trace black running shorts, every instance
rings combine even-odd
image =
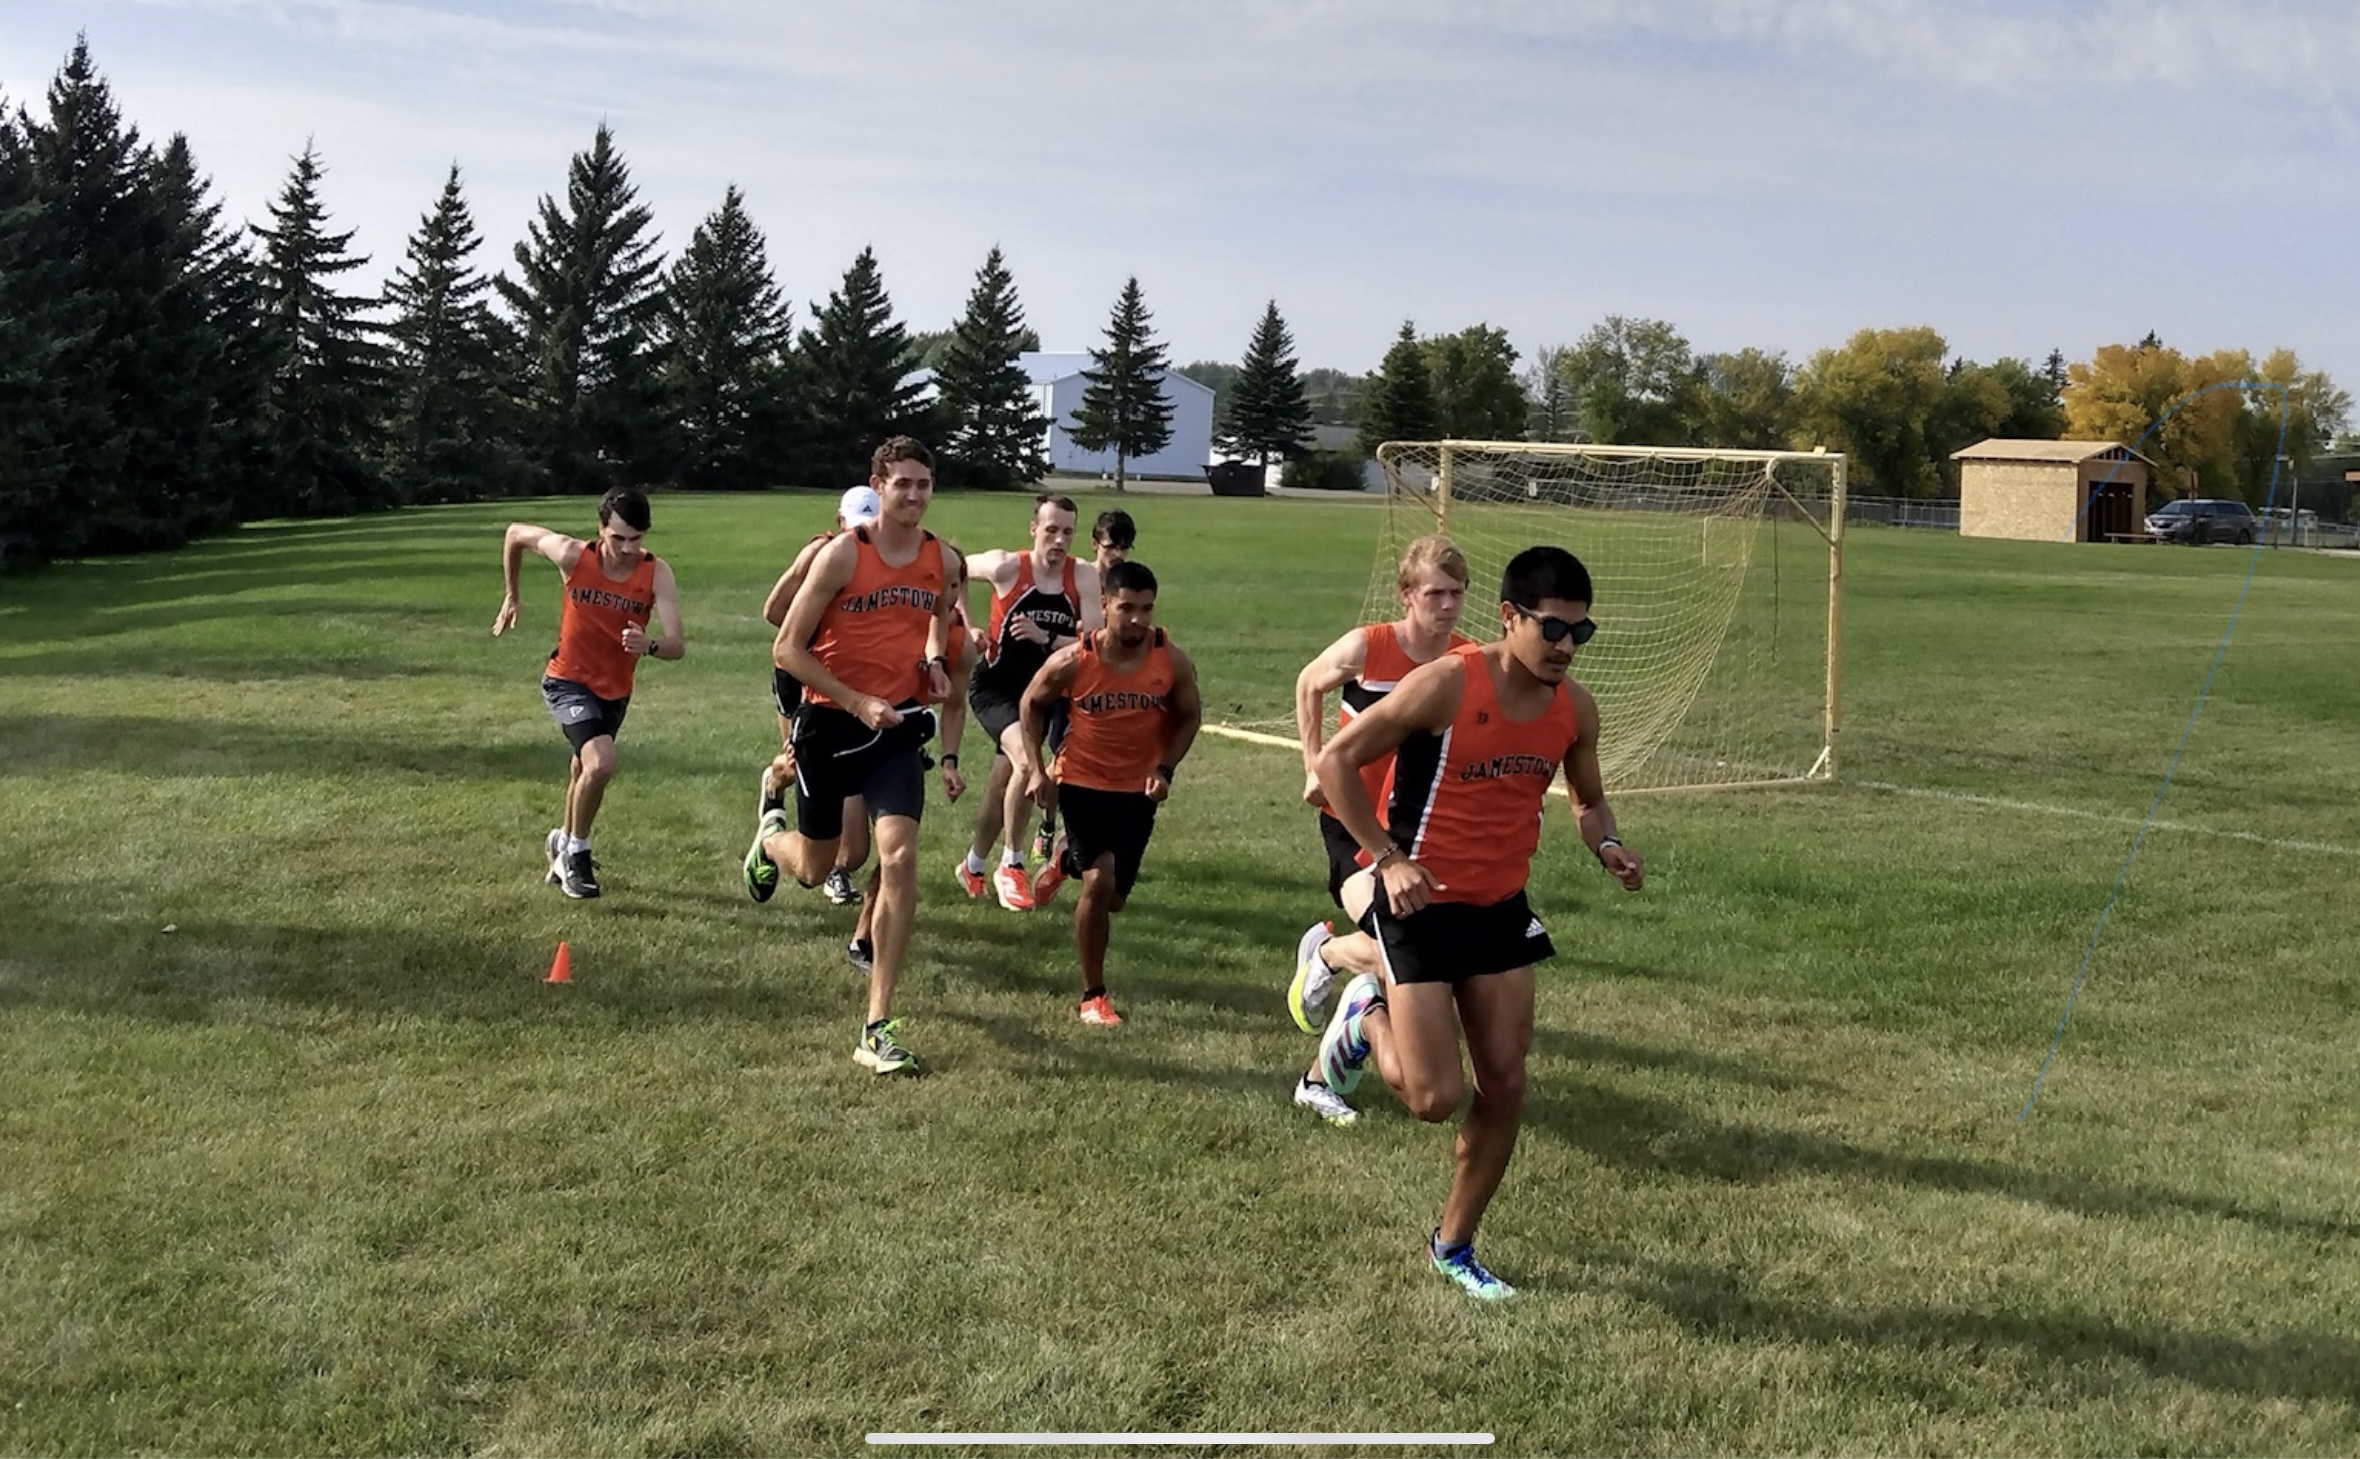
[[[1118,895],[1127,896],[1135,884],[1143,855],[1153,831],[1158,804],[1143,792],[1124,792],[1070,784],[1059,787],[1058,797],[1066,848],[1063,866],[1069,876],[1079,878],[1102,857],[1112,853]]]
[[[599,696],[580,682],[544,675],[541,685],[545,703],[561,732],[577,754],[592,740],[618,735],[627,711],[630,698],[608,699]]]
[[[844,800],[860,796],[872,820],[899,815],[917,822],[923,815],[925,776],[921,748],[934,734],[934,713],[917,706],[901,706],[906,719],[901,726],[876,731],[837,706],[807,701],[797,715],[791,738],[797,765],[796,804],[798,829],[808,840],[836,840],[842,833]]]
[[[1003,737],[1007,729],[1018,721],[1021,711],[1020,701],[978,678],[970,684],[969,704],[975,720],[983,729],[996,751],[1000,751]]]
[[[1317,817],[1328,864],[1327,890],[1337,906],[1342,907],[1341,889],[1345,881],[1366,866],[1358,842],[1336,817],[1323,811]]]
[[[774,665],[772,681],[774,707],[780,719],[792,719],[803,702],[803,686],[790,672]]]
[[[1554,956],[1554,947],[1522,890],[1490,906],[1436,901],[1406,918],[1397,918],[1386,908],[1381,886],[1359,925],[1376,939],[1391,979],[1398,983],[1459,983],[1471,978],[1522,968]]]

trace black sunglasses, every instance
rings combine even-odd
[[[1597,624],[1587,616],[1575,622],[1540,614],[1519,604],[1511,604],[1518,612],[1538,625],[1545,642],[1554,645],[1570,636],[1574,645],[1578,647],[1589,642],[1597,631]]]

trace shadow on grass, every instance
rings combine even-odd
[[[1074,1023],[1075,1037],[1051,1036],[1019,1017],[947,1012],[932,1016],[972,1026],[1012,1058],[1022,1075],[1119,1079],[1154,1089],[1187,1086],[1223,1093],[1264,1097],[1292,1082],[1290,1073],[1259,1068],[1209,1067],[1145,1057],[1135,1052],[1140,1041],[1124,1038],[1128,1030],[1096,1030]]]
[[[1785,1092],[1831,1092],[1841,1088],[1835,1081],[1790,1073],[1776,1068],[1688,1049],[1667,1049],[1543,1025],[1535,1029],[1535,1053],[1580,1064],[1615,1065],[1636,1070],[1671,1072],[1715,1081],[1745,1084]]]
[[[413,772],[437,777],[554,784],[564,772],[567,749],[553,728],[526,744],[322,730],[255,720],[236,722],[163,715],[0,714],[0,778],[86,770],[110,771],[165,780],[188,774],[346,776],[363,772]],[[704,762],[668,751],[654,742],[626,749],[623,774],[699,770]],[[536,690],[522,686],[512,698],[520,720],[546,728]]]
[[[2089,1216],[2196,1215],[2244,1222],[2312,1239],[2350,1240],[2360,1229],[2349,1219],[2292,1214],[2228,1198],[2148,1187],[2109,1185],[2068,1173],[2038,1171],[1993,1161],[1879,1150],[1837,1138],[1700,1118],[1669,1102],[1578,1082],[1540,1090],[1526,1103],[1525,1126],[1588,1152],[1607,1165],[1730,1183],[1757,1183],[1797,1176],[1826,1176],[1889,1182],[2032,1202]]]
[[[2360,1343],[2342,1334],[2290,1331],[2252,1340],[2227,1334],[2138,1327],[2072,1311],[2042,1315],[1915,1306],[1825,1309],[1750,1292],[1729,1270],[1693,1265],[1664,1263],[1624,1285],[1627,1293],[1703,1336],[1734,1342],[1789,1341],[1903,1349],[1915,1353],[1948,1348],[1972,1358],[2011,1348],[2046,1364],[2081,1370],[2114,1363],[2132,1364],[2153,1377],[2266,1399],[2360,1403]]]

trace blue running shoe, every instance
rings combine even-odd
[[[1319,1067],[1322,1079],[1337,1095],[1348,1095],[1358,1086],[1370,1049],[1362,1023],[1368,1010],[1384,1006],[1383,986],[1375,976],[1360,972],[1346,986],[1323,1036],[1319,1052]]]
[[[1471,1242],[1445,1247],[1440,1243],[1438,1228],[1429,1241],[1429,1256],[1433,1268],[1470,1296],[1485,1301],[1505,1300],[1516,1295],[1516,1289],[1489,1272],[1475,1256]]]

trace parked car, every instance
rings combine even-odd
[[[2241,501],[2217,499],[2189,499],[2170,501],[2145,518],[2145,529],[2150,536],[2163,540],[2196,543],[2223,542],[2249,546],[2259,535],[2259,523],[2248,505]]]

